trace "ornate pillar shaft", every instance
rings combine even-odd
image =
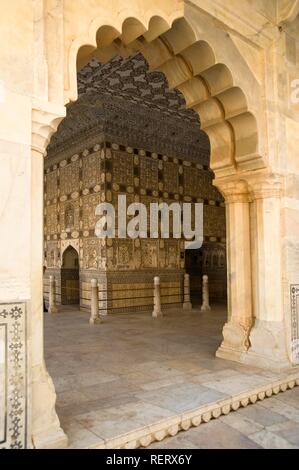
[[[155,277],[154,280],[154,309],[152,315],[153,319],[154,318],[162,317],[163,316],[161,308],[161,304],[160,287],[160,279],[159,277]]]
[[[252,297],[251,266],[250,221],[250,200],[246,182],[237,182],[219,186],[225,197],[226,202],[227,244],[228,293],[228,321],[223,330],[223,334],[224,340],[217,352],[217,356],[226,359],[240,361],[242,354],[248,350],[249,344],[249,334],[253,320]]]
[[[98,283],[97,279],[92,279],[91,282],[91,314],[89,322],[92,326],[93,325],[101,323],[101,319],[99,313],[99,298],[98,287]]]
[[[202,293],[203,301],[201,309],[201,311],[210,311],[211,309],[209,299],[209,279],[207,275],[204,275],[203,278]]]
[[[281,232],[282,228],[281,219],[281,199],[282,192],[280,179],[276,177],[264,177],[263,179],[255,180],[250,186],[254,203],[253,218],[254,230],[253,237],[255,260],[255,269],[254,284],[256,319],[250,335],[251,347],[246,358],[246,362],[260,365],[261,367],[282,368],[290,366],[287,355],[286,340],[286,330],[284,322],[283,303],[283,292]]]
[[[54,276],[51,275],[49,279],[49,305],[48,312],[51,314],[56,314],[58,310],[57,311],[56,301],[55,282],[55,280]]]
[[[190,276],[189,274],[185,274],[184,277],[184,298],[183,309],[186,310],[191,310],[192,308],[192,306],[190,296]]]
[[[34,448],[43,448],[64,447],[67,443],[66,437],[61,428],[55,409],[56,396],[53,383],[46,369],[44,360],[43,323],[43,188],[43,162],[45,150],[52,135],[56,130],[65,113],[65,107],[52,105],[51,103],[35,102],[32,111],[32,141],[31,164],[31,292],[30,325],[30,365],[31,375],[30,379],[31,413],[31,437]]]

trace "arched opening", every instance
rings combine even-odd
[[[202,305],[202,291],[203,287],[202,280],[204,275],[208,276],[209,280],[209,294],[212,304],[221,304],[226,306],[227,298],[227,276],[226,253],[226,242],[224,237],[222,241],[212,242],[205,242],[201,248],[197,250],[186,251],[185,258],[185,264],[186,272],[190,277],[190,293],[192,306]]]
[[[161,70],[167,78],[169,87],[179,90],[185,98],[185,106],[196,111],[201,116],[201,126],[209,138],[211,149],[211,169],[216,172],[216,183],[222,194],[222,205],[224,196],[229,207],[227,224],[229,241],[228,262],[228,273],[234,272],[234,278],[248,293],[246,299],[237,296],[236,286],[229,281],[229,318],[224,333],[224,342],[219,354],[238,361],[243,353],[247,351],[249,346],[249,335],[253,320],[251,300],[251,277],[250,254],[246,251],[242,260],[236,255],[250,241],[249,200],[248,182],[244,176],[247,168],[262,168],[256,118],[249,110],[247,99],[240,86],[239,79],[235,82],[230,69],[216,57],[215,52],[211,46],[196,34],[183,18],[173,24],[169,31],[160,33],[161,24],[165,29],[165,23],[157,21],[158,31],[154,34],[150,34],[134,20],[125,22],[122,32],[112,26],[98,27],[94,22],[88,34],[76,39],[70,48],[70,55],[67,64],[66,89],[65,93],[66,101],[77,99],[75,71],[76,63],[80,68],[90,63],[92,53],[101,63],[108,63],[111,58],[118,55],[126,59],[138,51],[142,52],[152,70]],[[92,246],[87,250],[91,253],[84,268],[94,270],[99,259],[103,260],[106,269],[105,257],[101,250],[96,255]],[[223,253],[214,252],[210,258],[212,266],[222,269],[225,264]],[[118,255],[124,266],[135,256],[125,247],[120,247]],[[69,155],[62,165],[56,166],[60,177],[60,169],[81,159],[77,153]],[[238,217],[242,224],[239,236],[234,239],[232,229]],[[105,308],[110,305],[111,299],[100,295],[99,308]],[[146,251],[146,257],[151,264],[157,258],[152,248]],[[145,153],[134,152],[135,148],[129,146],[138,161],[143,157],[150,157]],[[110,177],[103,182],[107,190],[111,192]],[[90,149],[84,148],[81,156],[85,158],[90,156]],[[101,153],[102,147],[91,146],[92,153]],[[178,262],[177,257],[171,248],[169,258]],[[116,151],[122,150],[118,144],[106,148]],[[107,40],[101,49],[100,39],[103,33]],[[80,247],[80,264],[84,256],[83,243]],[[181,251],[179,260],[183,261],[184,255]],[[215,347],[209,351],[214,357]],[[104,168],[110,173],[109,164]],[[143,445],[140,439],[136,445]],[[106,280],[100,278],[104,286]],[[86,301],[90,295],[86,291]],[[125,32],[127,26],[132,29]],[[101,172],[95,176],[101,178]],[[87,229],[84,238],[88,238]],[[55,170],[54,165],[49,173]],[[168,162],[162,158],[157,160]],[[117,127],[117,117],[114,126]],[[167,291],[166,296],[172,296]],[[75,229],[73,233],[78,237]]]
[[[104,64],[93,58],[78,73],[78,100],[68,106],[67,115],[50,142],[45,160],[45,219],[46,223],[45,244],[46,250],[55,245],[61,259],[61,306],[59,315],[46,321],[46,360],[57,388],[57,404],[62,425],[68,431],[66,396],[76,377],[65,378],[53,359],[51,338],[59,335],[64,338],[61,346],[54,342],[56,348],[69,344],[68,336],[81,338],[68,348],[77,377],[76,391],[79,400],[76,413],[82,412],[85,405],[79,401],[94,392],[94,398],[102,394],[107,404],[111,399],[110,392],[123,403],[121,380],[130,382],[126,400],[131,400],[137,391],[145,391],[147,387],[158,387],[164,375],[173,374],[179,382],[181,375],[194,369],[194,357],[198,357],[198,369],[203,368],[205,354],[212,361],[221,342],[222,329],[227,317],[225,305],[218,307],[224,296],[217,284],[222,281],[226,290],[225,280],[216,277],[226,269],[221,265],[219,249],[222,244],[225,259],[225,208],[223,196],[213,185],[214,174],[209,167],[210,153],[209,137],[200,130],[200,117],[191,109],[187,109],[182,92],[170,89],[163,73],[150,70],[142,53],[134,53],[125,59],[117,55]],[[188,257],[193,255],[193,250],[185,250],[184,240],[168,239],[117,239],[100,240],[95,235],[96,218],[95,209],[101,201],[111,202],[118,212],[118,195],[125,195],[129,203],[141,202],[148,208],[152,202],[203,204],[204,218],[204,244],[201,250],[209,260],[204,266],[196,265],[191,281],[193,311],[184,311],[184,275],[188,270]],[[100,325],[86,331],[91,309],[91,279],[97,279],[99,296],[99,312],[104,318],[105,337]],[[161,301],[164,318],[157,326],[154,320],[149,324],[153,307],[153,280],[158,275],[161,280]],[[73,303],[74,280],[78,280],[80,259],[80,307],[72,310],[73,324],[66,328],[60,328],[69,317],[62,306]],[[200,313],[203,274],[209,274],[212,313]],[[135,368],[144,388],[144,390],[131,377]],[[152,357],[151,373],[146,377],[145,368]],[[176,356],[178,369],[167,366]],[[103,361],[89,360],[97,351]],[[57,213],[56,230],[52,228],[55,209]],[[71,240],[78,252],[71,246],[64,249]],[[107,374],[109,369],[114,371],[111,378]],[[47,347],[47,330],[51,336]],[[102,384],[106,377],[109,385]],[[75,353],[81,358],[76,362]],[[163,345],[158,338],[163,336]],[[65,383],[61,392],[61,382]]]
[[[77,251],[70,245],[64,252],[62,257],[61,278],[61,305],[80,305],[80,291],[79,268],[79,256]]]
[[[210,143],[207,134],[200,129],[200,119],[197,112],[187,108],[183,94],[178,90],[171,90],[163,72],[149,71],[149,66],[142,53],[133,53],[125,59],[118,55],[103,63],[94,57],[78,73],[78,100],[68,106],[67,116],[51,140],[45,161],[46,221],[45,245],[47,254],[55,245],[59,260],[67,242],[72,239],[80,252],[82,295],[80,301],[81,309],[90,311],[91,276],[99,279],[101,294],[109,300],[100,302],[101,314],[148,310],[152,304],[152,282],[154,276],[162,276],[165,293],[161,302],[175,307],[184,304],[183,277],[186,272],[191,275],[191,292],[194,305],[200,306],[202,288],[202,275],[207,274],[210,279],[210,295],[214,302],[224,301],[226,297],[226,264],[220,261],[220,250],[225,259],[226,224],[224,198],[213,185],[214,174],[210,169]],[[95,209],[103,200],[112,204],[118,217],[118,196],[125,196],[128,205],[134,202],[145,204],[149,218],[152,203],[179,204],[182,210],[184,204],[203,204],[203,225],[204,245],[198,250],[185,250],[183,241],[173,238],[173,218],[170,213],[170,239],[164,241],[160,234],[157,240],[151,240],[149,225],[148,236],[136,242],[129,240],[98,240],[95,233],[96,219]],[[139,283],[134,279],[140,272]],[[192,216],[194,225],[194,206]]]

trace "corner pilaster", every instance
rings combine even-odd
[[[287,335],[283,310],[283,297],[282,252],[281,242],[282,238],[281,201],[283,187],[282,180],[279,175],[270,175],[252,178],[249,182],[250,191],[253,202],[253,238],[255,258],[254,289],[256,317],[250,336],[251,347],[244,358],[244,362],[262,367],[277,369],[283,369],[291,366],[287,351]]]
[[[251,268],[250,213],[249,202],[250,204],[250,196],[246,181],[232,181],[228,183],[223,183],[216,180],[215,184],[221,191],[225,198],[226,205],[228,276],[228,321],[225,325],[223,331],[223,342],[216,354],[220,358],[231,360],[240,361],[242,354],[248,350],[249,346],[249,335],[253,320],[252,297]]]
[[[36,448],[58,448],[67,446],[67,438],[60,426],[59,420],[55,410],[56,394],[52,380],[47,371],[44,359],[43,294],[43,168],[45,151],[52,135],[65,115],[65,108],[54,104],[34,101],[32,109],[31,179],[31,303],[28,317],[30,334],[29,341],[31,375],[30,380],[31,412],[31,436],[32,446]]]

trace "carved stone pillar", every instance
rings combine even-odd
[[[267,177],[254,178],[250,184],[253,201],[253,245],[255,258],[254,287],[254,295],[256,315],[254,325],[250,334],[250,348],[244,362],[262,367],[279,369],[291,366],[287,351],[287,335],[284,321],[283,298],[282,254],[281,239],[282,224],[281,217],[281,205],[282,185],[279,177],[271,176]]]
[[[43,448],[66,447],[67,439],[61,428],[55,409],[56,395],[52,380],[47,371],[44,360],[43,325],[43,162],[44,154],[52,134],[55,132],[60,122],[65,115],[65,108],[51,103],[34,102],[32,112],[31,192],[31,308],[28,316],[30,336],[29,344],[30,350],[30,359],[29,368],[30,372],[29,393],[30,398],[31,420],[30,424],[32,445],[37,448]]]
[[[54,276],[51,275],[49,279],[49,305],[48,312],[51,314],[55,314],[58,312],[56,304],[55,282],[55,280]]]
[[[250,199],[246,182],[242,181],[237,181],[219,185],[216,181],[215,185],[219,187],[225,197],[226,207],[227,240],[228,300],[228,321],[225,325],[223,331],[223,342],[216,354],[218,357],[230,360],[241,361],[242,354],[248,350],[249,346],[249,335],[253,320],[252,297],[251,266],[250,220]]]
[[[202,304],[201,311],[210,311],[211,309],[209,301],[209,280],[207,275],[205,275],[203,276],[202,293],[203,302]]]
[[[184,277],[184,298],[183,309],[186,310],[192,310],[192,305],[190,299],[190,276],[189,274],[185,274]]]
[[[161,308],[161,304],[160,287],[160,279],[159,277],[155,277],[154,280],[154,309],[152,315],[153,319],[154,318],[162,317],[163,315]]]
[[[101,323],[101,319],[99,313],[99,298],[98,287],[98,283],[97,279],[92,279],[91,282],[91,314],[89,322],[92,325],[99,324]]]

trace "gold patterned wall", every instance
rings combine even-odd
[[[65,152],[46,159],[45,182],[45,260],[48,276],[51,272],[57,275],[58,290],[64,251],[67,246],[77,243],[80,268],[81,294],[81,308],[90,308],[90,279],[95,277],[99,278],[101,294],[106,298],[100,301],[104,313],[130,309],[137,310],[148,308],[152,300],[152,284],[154,275],[160,275],[166,293],[164,303],[170,306],[180,305],[182,301],[182,280],[185,267],[184,241],[175,239],[116,239],[100,240],[95,235],[96,220],[95,209],[100,202],[112,202],[116,212],[116,230],[118,226],[118,212],[117,208],[118,194],[126,195],[128,205],[134,202],[143,202],[149,210],[150,203],[164,202],[171,203],[204,202],[204,228],[205,242],[215,244],[215,250],[223,250],[225,239],[225,210],[222,197],[212,184],[212,175],[207,167],[184,160],[104,141],[95,142],[90,147],[67,156]],[[218,268],[224,272],[225,267],[219,264]],[[121,289],[117,286],[126,284],[126,289]],[[127,215],[127,223],[131,219]]]

